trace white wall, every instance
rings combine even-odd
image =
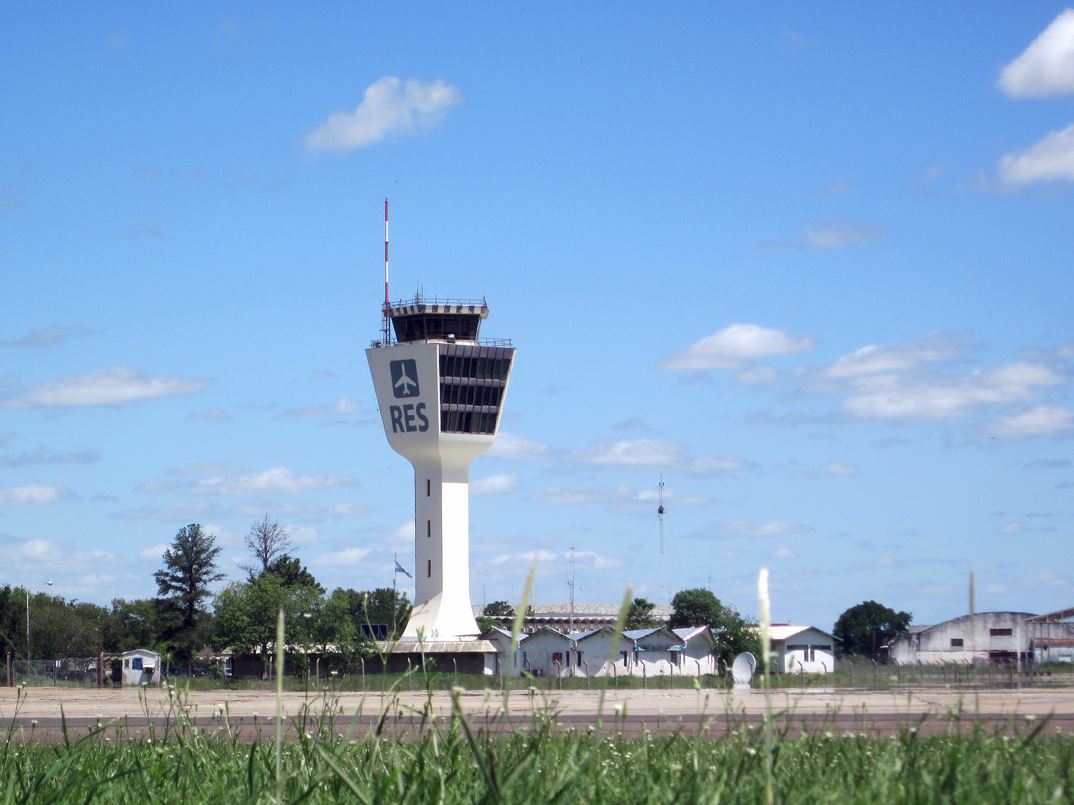
[[[797,633],[772,646],[776,655],[778,668],[785,673],[820,673],[831,672],[835,669],[834,642],[832,637],[818,630],[810,628]]]

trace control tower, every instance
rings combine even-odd
[[[402,637],[445,641],[479,634],[469,595],[469,503],[468,476],[470,464],[494,443],[509,382],[515,351],[510,342],[479,339],[479,327],[489,314],[485,301],[451,301],[416,299],[390,304],[385,293],[383,334],[366,352],[389,446],[412,463],[415,476],[415,603]]]

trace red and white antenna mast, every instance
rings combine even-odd
[[[384,203],[384,229],[385,233],[384,252],[384,296],[382,330],[382,340],[385,345],[390,344],[390,322],[389,269],[389,201],[386,196]]]

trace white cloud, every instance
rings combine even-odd
[[[726,525],[724,530],[734,534],[753,537],[764,537],[777,536],[795,532],[799,530],[795,525],[782,521],[774,521],[753,525],[739,521]]]
[[[475,495],[500,494],[509,492],[516,488],[518,481],[518,476],[514,474],[496,474],[474,480],[470,485],[470,492]]]
[[[64,553],[49,541],[40,539],[30,539],[20,543],[3,546],[0,550],[0,559],[6,566],[10,563],[30,563],[34,564],[43,563],[60,563],[65,559]]]
[[[836,462],[829,462],[821,467],[819,471],[821,474],[836,477],[850,477],[858,474],[859,469],[856,465]]]
[[[722,369],[737,369],[746,363],[766,357],[800,352],[812,349],[816,343],[810,338],[796,339],[781,331],[754,324],[732,324],[711,335],[703,338],[662,362],[662,368],[667,371]]]
[[[686,470],[692,473],[703,474],[716,474],[736,471],[748,466],[748,462],[743,458],[735,456],[723,456],[709,455],[695,458],[686,465]]]
[[[1052,132],[1023,152],[1004,155],[1000,160],[998,168],[1000,178],[1009,185],[1024,185],[1040,181],[1061,180],[1074,181],[1074,123],[1062,130]]]
[[[1024,52],[1002,70],[997,84],[999,88],[1011,97],[1042,97],[1074,93],[1074,10],[1068,9],[1060,13],[1054,21],[1032,42]]]
[[[333,515],[342,517],[359,516],[367,513],[367,507],[360,503],[356,503],[351,501],[339,501],[331,506],[330,511]]]
[[[510,460],[521,460],[536,459],[546,457],[549,452],[548,444],[532,441],[520,436],[505,432],[501,432],[487,453],[488,457]]]
[[[596,552],[587,550],[580,550],[575,552],[575,557],[578,562],[591,565],[594,569],[605,569],[622,566],[623,562],[621,558],[605,556]]]
[[[297,474],[285,467],[273,467],[260,472],[237,472],[230,468],[219,468],[221,472],[199,479],[151,482],[139,486],[141,491],[160,493],[179,493],[229,495],[252,495],[291,494],[358,485],[358,480],[350,476],[323,473],[306,475]]]
[[[594,464],[633,467],[656,467],[665,466],[678,462],[682,454],[682,446],[653,439],[641,439],[639,440],[619,440],[609,445],[592,448],[577,454],[581,461]]]
[[[939,375],[923,377],[894,373],[880,374],[857,378],[850,383],[843,406],[851,413],[862,419],[917,420],[936,421],[964,416],[983,406],[1015,401],[1031,397],[1039,388],[1059,384],[1063,379],[1048,367],[1025,363],[1013,363],[988,371],[976,371],[962,375]]]
[[[791,549],[784,547],[779,547],[775,552],[775,557],[779,559],[788,559],[796,557],[794,553]]]
[[[5,407],[13,408],[68,407],[117,405],[142,400],[196,393],[208,386],[208,380],[161,376],[154,378],[127,368],[115,368],[94,373],[72,376],[23,391],[5,402]]]
[[[69,339],[83,337],[100,333],[101,331],[84,327],[80,325],[71,325],[53,324],[44,328],[30,331],[17,339],[0,339],[0,348],[47,348],[60,346]]]
[[[490,560],[489,564],[497,566],[512,563],[523,564],[521,563],[545,562],[555,560],[558,554],[542,549],[513,554],[500,554]]]
[[[387,538],[388,544],[398,547],[402,547],[413,546],[415,538],[415,524],[412,519],[398,527],[389,534]]]
[[[280,415],[285,417],[308,418],[322,418],[346,416],[357,413],[360,409],[359,404],[343,396],[333,404],[315,404],[286,410]]]
[[[827,250],[881,239],[886,234],[883,229],[874,225],[851,222],[831,222],[817,226],[808,226],[803,229],[803,238],[805,246],[815,249]]]
[[[955,338],[941,334],[936,334],[921,340],[888,346],[868,345],[841,357],[823,371],[824,378],[843,379],[883,373],[907,371],[923,364],[947,360],[958,354],[958,343]]]
[[[67,492],[63,486],[40,484],[26,484],[0,488],[0,504],[9,505],[36,505],[53,503],[66,496]]]
[[[313,559],[310,565],[325,566],[358,566],[369,553],[369,549],[359,548],[348,548],[337,551],[322,554]]]
[[[1021,413],[1003,417],[991,424],[990,432],[999,437],[1012,440],[1031,436],[1056,434],[1074,429],[1074,412],[1064,406],[1048,405],[1040,405]]]
[[[302,546],[311,545],[318,542],[319,538],[319,534],[316,529],[308,526],[289,524],[287,528],[288,535],[295,546]]]
[[[305,137],[307,147],[314,151],[343,151],[356,149],[373,144],[394,133],[406,133],[427,129],[441,122],[449,108],[462,102],[462,94],[457,88],[440,80],[430,82],[386,76],[381,78],[365,89],[361,104],[352,112],[335,112],[321,125]]]
[[[165,552],[170,546],[164,543],[159,543],[138,551],[139,558],[145,561],[160,562]]]
[[[1000,532],[1005,535],[1010,535],[1018,533],[1022,531],[1022,527],[1019,523],[1011,521],[1006,523],[1000,528]]]

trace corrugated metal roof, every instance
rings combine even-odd
[[[621,603],[575,603],[573,607],[573,616],[580,619],[596,617],[605,617],[614,619],[620,613]],[[570,618],[572,608],[570,603],[538,603],[530,604],[527,610],[526,618]],[[657,604],[653,610],[653,617],[663,620],[669,618],[673,611],[672,606]],[[474,617],[483,615],[483,605],[473,605]]]
[[[378,649],[387,653],[396,654],[408,654],[465,653],[496,653],[496,647],[488,640],[432,641],[400,640],[388,643],[377,642]]]
[[[837,639],[830,633],[817,627],[806,625],[779,624],[770,626],[770,636],[772,641],[784,641],[806,630],[813,630],[833,639]]]

